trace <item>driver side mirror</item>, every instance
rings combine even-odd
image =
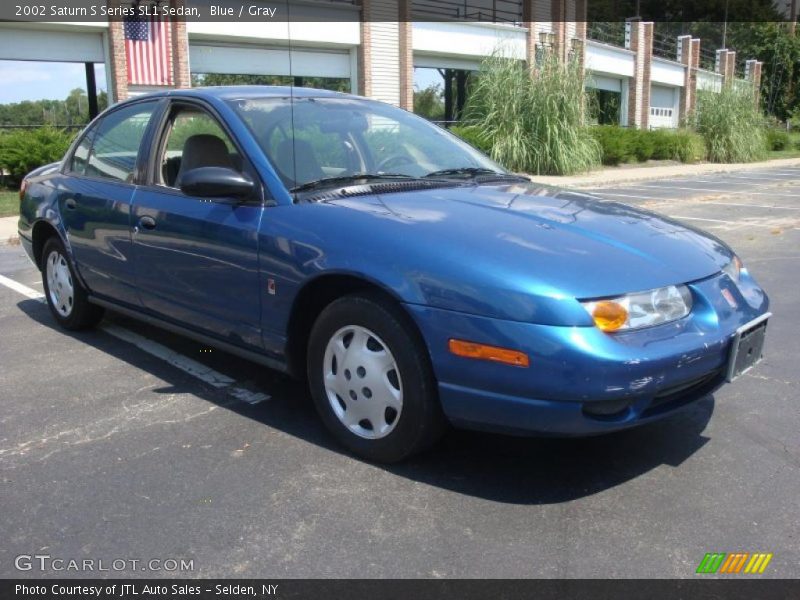
[[[183,193],[193,196],[212,198],[227,198],[245,199],[253,195],[256,190],[256,185],[249,177],[230,168],[209,166],[192,169],[181,175],[180,189]]]

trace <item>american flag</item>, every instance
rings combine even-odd
[[[171,39],[170,22],[166,17],[158,16],[137,16],[124,19],[124,32],[127,66],[127,78],[129,84],[138,85],[172,85],[173,79],[169,61]]]

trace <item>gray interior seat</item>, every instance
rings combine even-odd
[[[189,170],[202,167],[220,167],[236,169],[225,142],[221,138],[210,134],[197,134],[188,137],[184,143],[180,165],[175,181],[175,186],[180,188],[182,176]]]

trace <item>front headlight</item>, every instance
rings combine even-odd
[[[734,282],[738,284],[740,277],[741,273],[744,269],[742,262],[738,256],[734,255],[732,259],[722,270],[722,272],[729,276]]]
[[[610,299],[584,301],[580,302],[593,319],[598,328],[606,332],[636,329],[658,325],[679,319],[690,313],[692,306],[692,294],[686,285],[671,286],[630,294]]]

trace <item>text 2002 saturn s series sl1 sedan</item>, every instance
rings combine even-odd
[[[72,330],[94,325],[108,307],[270,366],[307,378],[324,425],[350,450],[373,461],[397,461],[432,444],[448,424],[497,431],[572,436],[608,432],[652,421],[697,400],[754,365],[761,358],[769,300],[733,252],[719,239],[652,213],[574,193],[542,188],[508,172],[446,131],[400,109],[358,97],[309,89],[235,87],[172,91],[123,102],[104,112],[80,135],[61,163],[32,172],[25,180],[19,229],[25,249],[42,271],[47,301],[57,322]]]

